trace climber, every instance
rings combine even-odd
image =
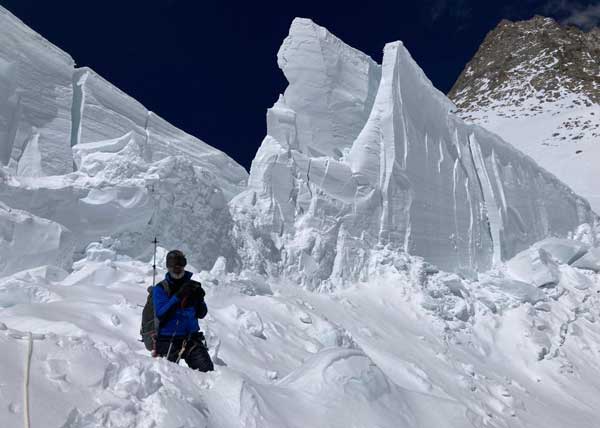
[[[192,273],[184,269],[187,263],[185,256],[179,249],[168,252],[166,259],[167,273],[164,280],[153,287],[152,299],[156,317],[158,321],[158,331],[155,337],[154,350],[156,356],[165,357],[170,361],[178,363],[182,357],[190,368],[205,372],[215,370],[209,354],[204,336],[199,327],[198,318],[203,319],[207,313],[207,307],[204,299],[205,293],[200,283],[191,280]]]

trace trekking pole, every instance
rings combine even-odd
[[[155,222],[156,213],[157,209],[156,199],[153,197],[154,204],[154,208],[152,216],[150,220],[153,229],[154,235],[154,239],[152,242],[154,246],[153,263],[153,279],[152,286],[156,285],[156,280],[157,268],[156,263],[157,249],[157,245],[159,242],[157,239],[157,230]],[[150,191],[154,197],[155,191],[155,187],[153,183],[150,188]]]
[[[157,248],[157,244],[160,242],[157,240],[157,236],[155,235],[154,239],[152,242],[154,245],[153,267],[153,280],[152,285],[154,286],[156,283],[156,275],[157,271],[156,260]]]

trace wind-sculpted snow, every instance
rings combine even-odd
[[[189,159],[195,167],[212,174],[228,200],[244,188],[247,177],[246,171],[228,156],[198,139],[176,128],[105,80],[89,68],[75,68],[73,58],[44,39],[0,6],[0,165],[6,165],[14,176],[40,177],[65,174],[73,171],[73,157],[71,147],[129,136],[138,143],[145,161],[157,161],[172,155],[182,155]]]
[[[587,202],[526,156],[484,129],[466,124],[451,113],[452,103],[433,86],[400,42],[386,44],[380,78],[379,69],[363,54],[345,45],[325,30],[308,20],[296,19],[279,53],[279,63],[291,84],[267,114],[267,134],[253,163],[247,191],[235,198],[231,204],[237,224],[236,232],[246,264],[262,271],[281,272],[310,286],[368,276],[371,249],[383,246],[421,256],[444,269],[467,273],[486,270],[547,236],[566,236],[582,223],[593,223],[596,219]],[[348,100],[355,100],[356,109],[349,112],[333,108],[335,96],[340,93]],[[347,113],[361,129],[346,126],[339,119]],[[378,81],[379,85],[373,103],[370,88]],[[338,68],[330,69],[328,64],[338,64]],[[352,80],[347,73],[356,73]]]

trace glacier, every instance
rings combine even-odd
[[[465,123],[449,112],[453,105],[433,87],[399,41],[386,46],[382,66],[306,18],[295,20],[277,58],[290,86],[267,113],[267,133],[248,175],[225,155],[163,121],[89,69],[75,68],[71,59],[0,7],[0,75],[0,345],[5,351],[0,359],[0,425],[43,425],[79,428],[94,426],[133,427],[346,427],[350,425],[419,428],[598,426],[600,354],[600,260],[597,219],[585,201],[527,157],[489,132]],[[177,246],[187,253],[195,278],[205,287],[210,314],[201,321],[217,371],[203,374],[150,356],[137,339],[141,312],[153,274],[151,240],[157,235],[160,242],[157,253],[158,277],[163,276],[166,251]]]
[[[267,134],[252,164],[247,190],[234,198],[231,203],[245,263],[255,269],[267,272],[279,272],[311,287],[368,277],[370,249],[388,247],[423,257],[438,267],[469,275],[496,266],[537,241],[549,236],[565,237],[583,223],[594,224],[598,220],[586,201],[528,157],[483,128],[467,124],[450,112],[453,104],[431,84],[401,42],[386,44],[381,67],[364,54],[348,46],[325,29],[306,19],[295,19],[278,54],[278,63],[289,82],[288,88],[267,113]]]

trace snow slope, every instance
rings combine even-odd
[[[117,255],[104,244],[93,244],[70,274],[54,266],[31,269],[0,279],[0,342],[4,351],[2,359],[0,420],[4,426],[22,426],[25,415],[24,380],[29,365],[29,409],[32,426],[89,427],[298,427],[383,427],[426,428],[507,427],[590,428],[598,426],[600,333],[598,321],[600,275],[553,261],[559,269],[558,283],[541,288],[515,280],[501,270],[480,277],[479,281],[461,280],[457,275],[435,271],[420,259],[379,251],[378,278],[329,293],[314,294],[293,284],[269,280],[247,271],[238,275],[206,270],[196,276],[206,287],[210,315],[201,324],[206,333],[217,370],[205,375],[149,356],[136,339],[141,309],[151,277],[151,265]],[[160,249],[160,265],[166,252]],[[32,346],[29,360],[29,331]]]
[[[386,44],[381,69],[367,56],[349,47],[323,28],[306,19],[295,19],[278,55],[279,64],[291,84],[267,114],[267,134],[253,162],[247,190],[231,201],[244,263],[259,271],[278,272],[310,286],[368,277],[368,252],[379,245],[422,256],[439,267],[467,274],[488,269],[546,236],[565,236],[582,223],[594,223],[596,219],[587,202],[525,155],[481,127],[466,124],[450,112],[452,103],[433,86],[400,42]]]

